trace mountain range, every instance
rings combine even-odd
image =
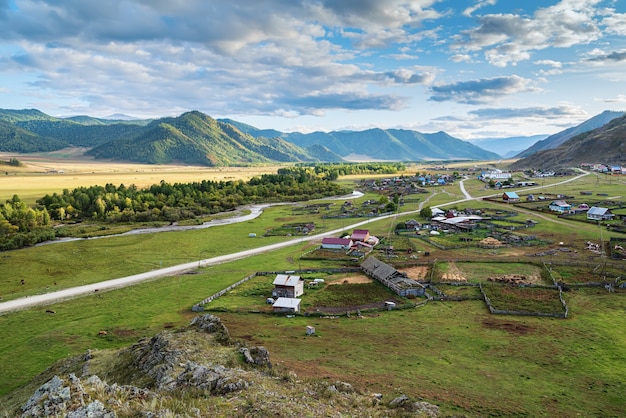
[[[272,130],[262,130],[228,119],[217,120],[196,110],[179,116],[150,120],[134,120],[127,118],[111,120],[84,116],[57,118],[34,109],[20,110],[0,109],[0,151],[25,153],[51,151],[69,147],[88,147],[87,154],[96,158],[162,164],[173,163],[196,164],[211,166],[234,165],[270,162],[307,162],[322,161],[329,162],[347,160],[356,155],[366,160],[408,161],[429,160],[476,160],[499,159],[498,155],[444,133],[424,134],[415,131],[374,129],[358,132],[354,131],[318,132],[309,134],[293,133],[288,134]]]
[[[86,148],[87,155],[100,159],[158,164],[174,163],[213,166],[237,165],[278,162],[394,161],[493,160],[519,153],[516,157],[525,157],[542,150],[555,148],[564,144],[574,136],[602,126],[625,113],[606,111],[577,126],[547,137],[543,136],[480,139],[472,142],[457,139],[444,132],[426,133],[402,129],[372,129],[361,131],[341,131],[302,133],[287,133],[271,129],[261,129],[230,119],[215,119],[198,111],[187,112],[177,117],[166,117],[158,119],[134,119],[124,115],[112,115],[112,119],[104,119],[87,116],[76,116],[64,118],[53,117],[35,109],[16,110],[0,109],[0,151],[21,153],[46,152],[72,147]]]

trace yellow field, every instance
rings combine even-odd
[[[247,180],[252,177],[276,172],[279,166],[231,167],[214,168],[197,166],[154,165],[100,161],[77,155],[59,152],[44,154],[22,154],[0,153],[0,161],[7,161],[11,158],[17,158],[24,166],[16,167],[0,164],[0,204],[16,194],[23,200],[30,204],[47,194],[60,193],[64,189],[71,189],[82,186],[103,185],[110,183],[116,185],[123,184],[127,186],[134,184],[140,188],[152,185],[164,180],[170,183],[185,183],[206,180]]]

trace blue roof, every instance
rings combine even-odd
[[[505,192],[504,194],[509,198],[519,199],[519,197],[517,193],[515,192]]]
[[[595,215],[602,216],[608,213],[608,208],[596,207],[594,206],[589,209],[587,213],[589,215]]]

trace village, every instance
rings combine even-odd
[[[418,217],[398,213],[387,232],[376,234],[368,229],[355,229],[348,233],[324,237],[312,248],[301,255],[299,262],[313,261],[325,263],[326,267],[318,269],[307,268],[273,272],[258,272],[241,286],[255,286],[256,301],[244,302],[244,310],[285,315],[335,315],[339,312],[359,316],[368,311],[399,309],[432,300],[483,299],[492,313],[566,317],[568,310],[561,292],[580,285],[604,286],[612,291],[626,291],[622,264],[608,267],[607,260],[626,261],[626,239],[616,238],[583,243],[557,242],[540,232],[542,220],[537,217],[564,218],[610,230],[621,231],[626,230],[626,202],[602,194],[582,191],[577,197],[566,193],[522,192],[524,188],[537,185],[532,181],[522,180],[512,183],[520,191],[512,191],[498,185],[495,189],[504,189],[501,194],[483,198],[484,207],[446,208],[432,207]],[[307,214],[323,214],[322,218],[365,218],[393,214],[388,206],[390,202],[402,206],[417,200],[432,187],[440,187],[457,181],[461,175],[438,175],[388,178],[364,181],[362,187],[380,193],[382,198],[317,204],[295,205],[291,212],[306,219]],[[382,286],[388,293],[377,293],[378,300],[366,300],[344,296],[344,303],[333,307],[317,301],[324,292],[352,285],[353,292],[363,292],[355,283],[365,286]],[[512,286],[520,304],[542,291],[541,298],[552,299],[551,303],[538,302],[535,307],[522,309],[513,305],[499,306],[497,285]],[[594,278],[580,273],[571,277],[556,274],[553,268],[556,259],[566,264],[605,262],[603,267]],[[289,223],[265,232],[269,236],[279,234],[293,236],[317,233],[322,225],[312,221]],[[506,266],[497,274],[476,274],[475,267],[480,264],[494,266],[495,254],[503,265],[517,266],[508,273]],[[483,172],[479,177],[482,182],[510,181],[509,173]],[[218,303],[196,305],[195,310],[226,309]],[[475,273],[463,273],[463,268]]]

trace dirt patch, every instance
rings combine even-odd
[[[386,301],[391,301],[398,304],[402,302],[395,299],[391,298],[390,299],[383,301],[366,304],[349,306],[337,307],[328,307],[320,306],[316,307],[311,311],[324,313],[329,314],[344,314],[347,312],[355,312],[358,310],[362,310],[380,308],[384,308]]]
[[[354,275],[339,279],[329,283],[330,285],[349,284],[369,283],[373,282],[373,279],[368,276],[364,275]]]
[[[494,329],[503,330],[512,334],[523,335],[533,331],[533,327],[525,324],[503,321],[498,320],[494,318],[488,318],[483,321],[483,326],[490,329]]]
[[[120,328],[116,328],[111,331],[111,333],[117,336],[124,337],[136,336],[139,333],[135,330],[132,330]]]
[[[410,278],[414,280],[419,280],[417,281],[425,280],[429,272],[428,266],[414,266],[412,267],[402,268],[400,271],[406,274]]]

